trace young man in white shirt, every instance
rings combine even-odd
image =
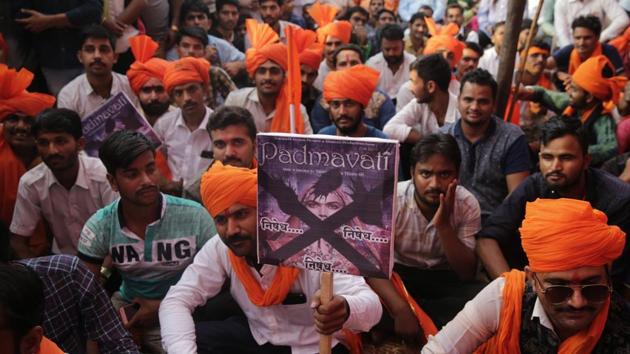
[[[53,253],[58,253],[76,255],[79,237],[84,223],[92,214],[118,197],[117,193],[112,191],[107,181],[105,168],[99,159],[89,157],[80,151],[85,143],[82,133],[80,117],[75,112],[65,109],[50,109],[40,114],[31,128],[43,163],[25,173],[20,180],[15,208],[10,230],[12,234],[11,244],[19,258],[32,258],[27,244],[34,231],[37,224],[42,218],[48,223],[53,235]]]
[[[256,232],[257,174],[255,170],[226,166],[217,160],[202,179],[202,196],[204,203],[215,221],[220,238],[214,237],[202,249],[195,259],[193,264],[187,268],[178,284],[172,287],[160,307],[161,332],[164,346],[169,353],[318,353],[319,333],[333,336],[333,353],[347,352],[334,334],[344,327],[356,331],[367,331],[381,318],[382,308],[377,297],[367,286],[362,278],[339,274],[335,276],[334,295],[330,303],[322,306],[319,296],[320,281],[318,272],[300,270],[286,267],[260,264],[256,261]],[[219,293],[224,282],[230,278],[230,292],[247,317],[231,317],[226,320],[197,323],[196,328],[191,314],[194,309]]]
[[[499,61],[499,55],[503,42],[505,31],[505,22],[498,22],[493,26],[491,39],[493,44],[493,46],[485,50],[483,56],[479,60],[478,68],[484,69],[487,71],[496,79],[498,73]]]

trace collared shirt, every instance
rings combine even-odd
[[[414,98],[388,122],[384,128],[384,133],[391,138],[404,142],[407,138],[412,130],[415,130],[423,136],[437,132],[440,126],[435,115],[427,103],[420,103]],[[457,101],[457,97],[449,92],[449,100],[444,123],[454,123],[459,115]]]
[[[508,194],[506,176],[512,174],[530,170],[529,148],[524,134],[520,128],[497,117],[493,116],[484,137],[473,144],[465,137],[461,127],[461,118],[453,124],[443,126],[440,131],[454,136],[459,146],[462,157],[459,179],[459,183],[475,195],[480,204],[483,219],[490,215]]]
[[[416,98],[411,88],[411,82],[409,82],[403,85],[402,85],[396,96],[396,111],[398,112],[402,110],[407,104]],[[460,83],[453,75],[450,82],[449,81],[448,91],[452,96],[458,97],[460,93]]]
[[[180,108],[165,114],[155,123],[154,130],[163,143],[163,148],[166,154],[168,165],[173,175],[173,181],[183,180],[183,185],[187,186],[193,182],[209,165],[211,158],[209,153],[212,149],[212,144],[210,136],[206,128],[210,114],[214,111],[206,107],[206,112],[202,121],[194,131],[190,131],[185,122]]]
[[[437,23],[438,22],[442,21],[446,8],[447,0],[400,0],[398,7],[398,12],[402,20],[408,23],[410,19],[415,13],[419,12],[421,6],[425,5],[430,7],[433,11],[433,17]]]
[[[563,15],[554,17],[554,25],[559,48],[573,43],[571,25],[575,18],[581,16],[592,15],[597,17],[602,24],[602,31],[600,35],[600,41],[604,42],[614,38],[622,33],[630,24],[630,20],[625,11],[616,0],[556,0],[554,7],[554,13]]]
[[[415,56],[419,56],[423,55],[423,51],[426,43],[422,45],[423,46],[416,50],[412,41],[410,37],[406,37],[404,41],[405,41],[404,49],[406,52]]]
[[[318,90],[323,91],[323,83],[326,77],[330,72],[334,70],[329,67],[325,58],[320,64],[318,71],[318,75],[316,79],[313,84],[313,87],[317,88]]]
[[[135,107],[140,111],[141,107],[135,94],[130,87],[127,77],[112,71],[112,82],[110,94],[109,98],[104,98],[95,92],[88,80],[86,74],[80,75],[64,86],[59,93],[57,100],[57,107],[62,108],[66,108],[77,112],[82,119],[97,109],[111,97],[121,92],[125,93]]]
[[[450,268],[436,228],[432,220],[427,220],[418,206],[414,196],[416,192],[413,180],[398,182],[397,191],[397,212],[395,224],[395,261],[403,265],[425,269],[441,269]],[[480,230],[480,209],[479,204],[474,196],[462,186],[456,186],[454,207],[449,221],[456,233],[461,243],[472,251],[475,247],[475,234]]]
[[[393,73],[389,67],[384,57],[382,52],[371,57],[366,63],[366,65],[375,69],[380,72],[380,76],[378,88],[389,95],[391,97],[395,97],[402,85],[409,81],[409,66],[417,57],[404,51],[403,53],[403,61],[395,74]]]
[[[76,255],[79,237],[85,221],[96,211],[118,198],[118,193],[112,190],[106,178],[106,169],[99,159],[90,157],[83,153],[78,153],[79,167],[77,178],[74,185],[68,190],[60,184],[46,164],[42,163],[25,173],[20,180],[17,199],[10,231],[15,234],[26,237],[30,237],[34,231],[37,224],[42,218],[47,222],[51,229],[54,237],[52,251],[58,253]]]
[[[485,32],[491,38],[492,33],[488,31],[489,27],[491,32],[493,25],[499,22],[505,22],[507,16],[507,12],[509,8],[508,0],[480,0],[477,15],[479,27],[479,31]],[[524,10],[523,20],[524,19],[529,17],[527,5]]]
[[[206,300],[218,294],[226,280],[230,279],[230,293],[246,315],[252,335],[259,345],[269,342],[274,345],[291,346],[292,354],[310,354],[318,352],[319,335],[315,330],[312,310],[309,306],[313,295],[320,287],[320,272],[301,270],[290,290],[291,293],[303,293],[306,297],[305,303],[292,305],[275,305],[264,307],[256,306],[251,302],[243,285],[233,269],[227,253],[228,249],[219,237],[212,237],[195,258],[193,264],[187,268],[179,282],[171,288],[160,306],[160,319],[162,340],[166,350],[171,353],[195,353],[197,348],[195,341],[195,328],[192,313],[196,307],[204,304]],[[367,331],[379,321],[382,313],[382,308],[377,296],[366,284],[363,278],[341,274],[334,274],[334,293],[344,297],[348,304],[350,315],[343,327],[356,331]],[[252,274],[264,290],[269,287],[275,275],[277,267],[272,265],[263,265],[259,271],[251,268]],[[333,347],[339,341],[333,336]]]
[[[144,238],[141,238],[123,224],[119,200],[98,211],[85,223],[79,244],[79,257],[85,261],[99,264],[107,255],[111,256],[114,267],[119,270],[123,280],[120,290],[121,295],[125,301],[130,302],[136,297],[152,299],[160,299],[165,296],[170,286],[176,284],[185,269],[209,238],[217,233],[214,223],[205,209],[200,204],[185,199],[162,194],[162,206],[160,218],[147,226]]]
[[[500,63],[499,55],[497,51],[496,47],[493,46],[485,50],[481,58],[479,58],[478,68],[484,69],[490,73],[496,80],[498,73],[499,61]]]
[[[139,352],[129,333],[123,326],[118,315],[115,311],[108,296],[91,271],[76,257],[64,255],[56,255],[18,261],[38,274],[43,283],[45,302],[43,321],[44,334],[56,343],[67,353],[80,354],[86,353],[86,343],[88,339],[96,342],[101,354],[135,354]]]
[[[270,132],[273,118],[275,114],[275,109],[268,114],[266,114],[260,102],[256,87],[247,87],[231,92],[226,99],[225,105],[239,106],[249,110],[253,117],[258,132]],[[313,132],[305,107],[301,103],[300,108],[301,115],[304,122],[304,134],[312,134]]]

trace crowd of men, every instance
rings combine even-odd
[[[626,0],[559,0],[527,1],[517,43],[505,39],[507,14],[513,4],[505,0],[16,0],[0,4],[0,353],[305,353],[319,353],[320,336],[331,335],[332,353],[389,353],[392,346],[402,353],[630,353],[630,96],[630,3]],[[397,140],[400,147],[393,231],[394,266],[391,279],[334,274],[333,299],[322,297],[319,272],[259,263],[257,256],[257,181],[256,134],[272,132]],[[121,92],[161,142],[159,146],[139,129],[122,129],[114,124],[92,157],[85,148],[95,144],[84,123]],[[503,117],[496,114],[501,53],[516,48],[514,82]],[[328,195],[319,195],[319,207],[327,208]]]

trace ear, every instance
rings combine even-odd
[[[83,64],[83,61],[81,55],[81,50],[78,50],[76,56],[77,54],[77,58],[80,63]]]
[[[116,192],[119,192],[117,185],[117,183],[114,177],[109,173],[108,172],[106,176],[112,190]]]
[[[112,48],[112,49],[114,52],[114,58],[113,62],[114,64],[117,63],[119,57],[118,53],[115,53],[115,48]]]
[[[437,85],[435,81],[429,81],[426,83],[427,89],[427,91],[431,94],[435,93],[437,89]]]
[[[41,326],[35,326],[28,331],[21,339],[19,345],[20,353],[26,354],[35,353],[40,353],[40,344],[42,340],[43,334],[43,330]]]

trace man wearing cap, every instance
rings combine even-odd
[[[204,204],[214,219],[220,238],[214,237],[204,246],[191,266],[187,268],[178,284],[172,287],[160,307],[161,334],[166,351],[174,353],[211,352],[219,353],[318,353],[319,333],[333,335],[332,353],[347,353],[346,349],[339,342],[337,334],[342,327],[354,331],[367,331],[380,319],[382,308],[376,295],[371,291],[362,278],[339,274],[335,276],[335,295],[327,305],[322,305],[319,298],[320,276],[318,272],[308,271],[288,267],[260,264],[256,261],[257,170],[224,165],[218,161],[203,175],[201,188]],[[222,321],[194,323],[191,314],[194,309],[219,292],[224,282],[230,278],[230,292],[245,314],[245,317],[232,317]]]
[[[460,313],[435,336],[430,338],[422,353],[534,353],[547,352],[570,353],[624,353],[630,351],[630,323],[627,310],[620,295],[613,291],[609,274],[609,264],[621,255],[627,237],[617,226],[608,226],[605,214],[594,208],[586,201],[571,199],[539,199],[527,204],[525,216],[520,229],[523,247],[529,259],[529,266],[525,268],[525,272],[514,270],[493,281],[472,300],[465,307]]]

